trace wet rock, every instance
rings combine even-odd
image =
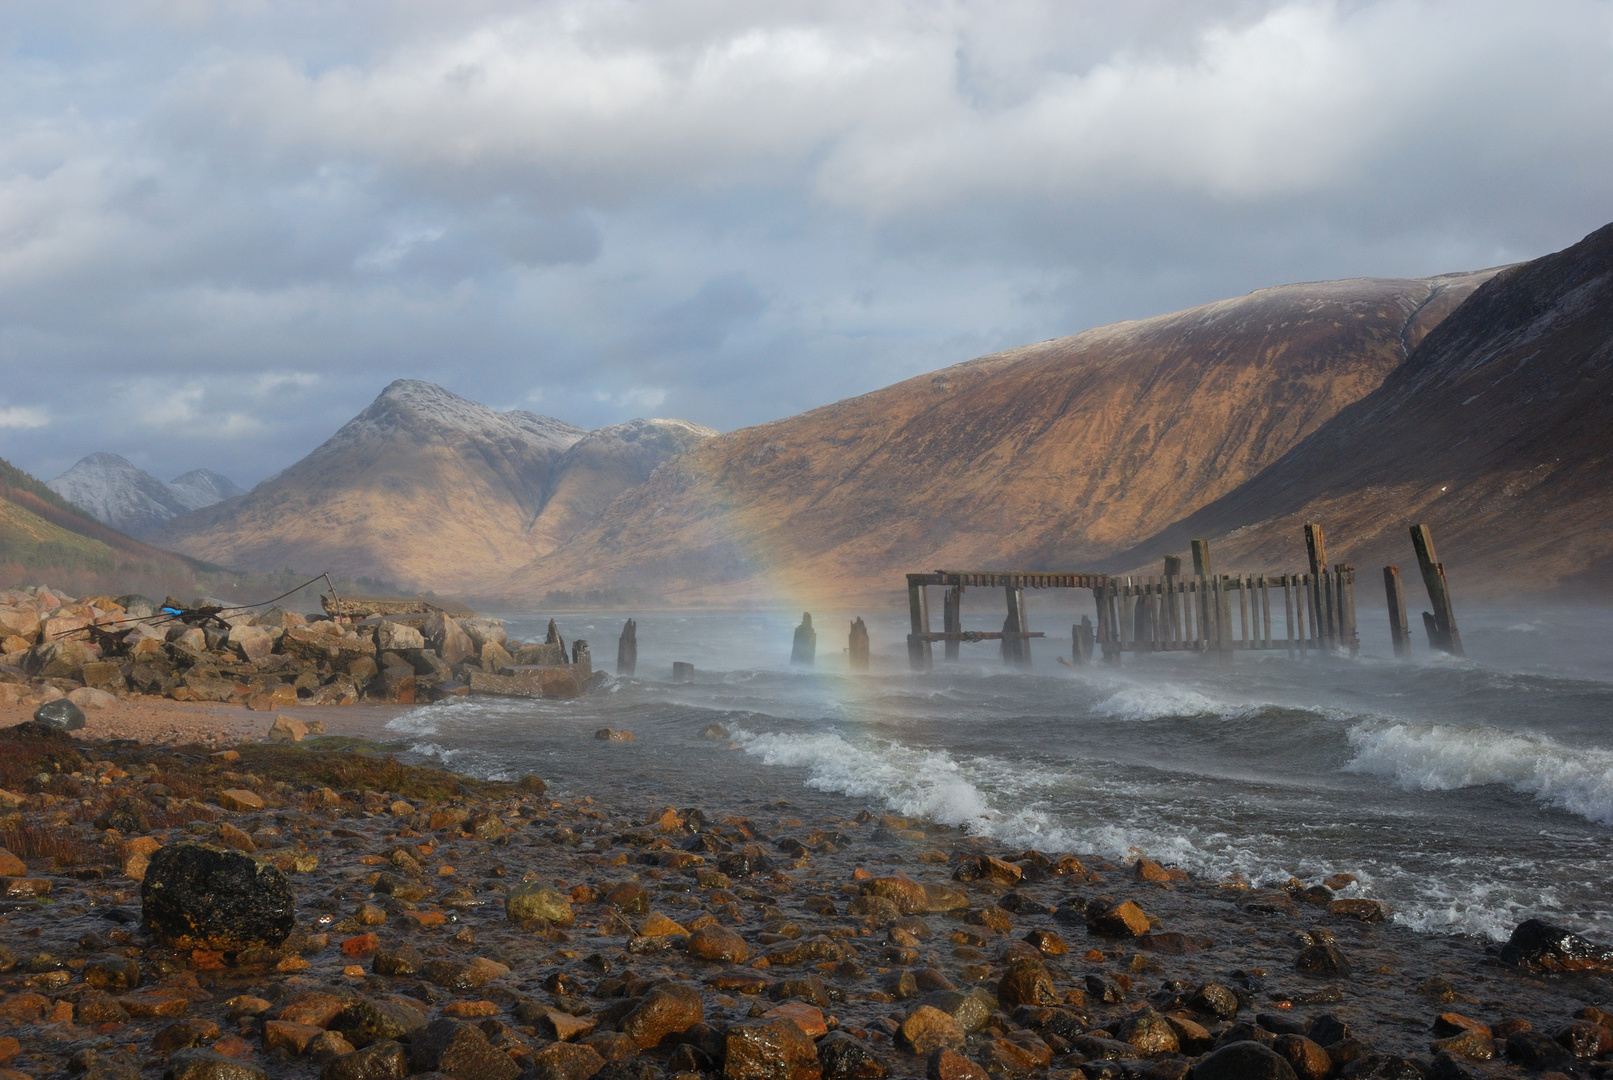
[[[152,1042],[153,1051],[159,1054],[169,1054],[177,1050],[196,1046],[205,1041],[216,1039],[220,1032],[218,1025],[210,1020],[199,1018],[187,1018],[170,1025],[157,1033]]]
[[[132,989],[138,985],[141,973],[138,963],[130,957],[114,957],[88,963],[83,970],[83,981],[94,988],[105,990],[123,990]]]
[[[1324,1047],[1328,1047],[1351,1038],[1353,1034],[1346,1023],[1332,1014],[1324,1014],[1315,1018],[1309,1026],[1307,1034],[1311,1039]]]
[[[249,1062],[234,1059],[211,1051],[199,1049],[180,1050],[172,1056],[163,1074],[164,1080],[266,1080],[266,1074],[263,1069]]]
[[[614,885],[605,893],[603,901],[625,914],[644,914],[648,912],[650,904],[649,892],[644,886],[636,882],[624,881]]]
[[[294,924],[294,902],[286,876],[270,863],[257,861],[239,852],[190,843],[176,843],[161,848],[152,855],[141,885],[143,928],[175,948],[234,952],[254,946],[277,946],[286,939]]]
[[[1193,1071],[1194,1080],[1297,1080],[1296,1073],[1288,1061],[1274,1050],[1258,1042],[1245,1041],[1230,1043],[1219,1048],[1200,1061]]]
[[[439,1072],[465,1080],[515,1080],[521,1070],[508,1055],[490,1045],[481,1028],[451,1017],[440,1017],[416,1033],[411,1041],[409,1053],[409,1065],[413,1072]]]
[[[932,1006],[920,1005],[902,1022],[897,1033],[897,1040],[904,1048],[915,1054],[927,1054],[939,1047],[962,1048],[965,1042],[965,1033],[952,1016]]]
[[[341,1033],[330,1031],[322,1031],[306,1046],[306,1055],[322,1065],[336,1058],[354,1052],[354,1048]]]
[[[1012,887],[1019,883],[1023,875],[1023,870],[1018,866],[988,855],[967,856],[960,861],[952,876],[955,881],[966,882],[984,880]]]
[[[1150,1056],[1176,1053],[1179,1049],[1179,1042],[1175,1031],[1165,1018],[1151,1009],[1144,1008],[1128,1017],[1115,1029],[1116,1038],[1135,1047],[1145,1055]]]
[[[393,998],[365,998],[348,1005],[335,1025],[353,1045],[363,1048],[372,1043],[388,1040],[405,1040],[426,1024],[424,1013],[418,1008]]]
[[[67,699],[63,698],[41,704],[33,713],[33,720],[57,731],[70,731],[82,729],[85,725],[85,715],[79,707]]]
[[[1295,962],[1296,970],[1305,975],[1320,978],[1348,978],[1352,974],[1349,962],[1333,941],[1318,941],[1302,949]]]
[[[518,886],[507,894],[505,904],[507,917],[512,922],[537,920],[560,926],[573,925],[574,916],[568,896],[551,886],[535,881]]]
[[[1298,916],[1299,910],[1291,897],[1286,891],[1279,889],[1259,889],[1249,891],[1237,902],[1240,908],[1246,911],[1262,914],[1280,916]]]
[[[1240,1002],[1235,992],[1224,985],[1212,982],[1206,982],[1200,986],[1187,1002],[1188,1009],[1224,1020],[1231,1020],[1240,1009]]]
[[[1328,914],[1333,917],[1354,919],[1366,923],[1374,923],[1381,922],[1385,915],[1383,905],[1378,901],[1362,898],[1334,899],[1327,904]]]
[[[536,1080],[588,1080],[603,1068],[605,1060],[595,1049],[588,1045],[565,1042],[557,1042],[540,1050],[533,1058],[533,1075]]]
[[[835,1031],[827,1034],[817,1041],[817,1053],[823,1080],[884,1080],[890,1069],[876,1056],[865,1042],[843,1031]]]
[[[1448,1053],[1437,1053],[1426,1075],[1431,1080],[1477,1080],[1477,1075]]]
[[[744,1021],[730,1026],[726,1034],[723,1073],[724,1080],[821,1080],[822,1070],[814,1044],[793,1021],[781,1018]]]
[[[1340,1074],[1350,1080],[1425,1080],[1426,1075],[1422,1068],[1410,1060],[1388,1053],[1369,1053],[1353,1061]]]
[[[597,1080],[660,1080],[661,1073],[654,1063],[644,1058],[633,1058],[621,1060],[609,1061],[594,1075]],[[574,643],[574,647],[580,645],[585,646],[586,642],[579,640]]]
[[[372,970],[378,974],[390,976],[405,976],[417,974],[424,968],[425,960],[420,951],[412,946],[404,945],[394,949],[379,949],[375,952],[372,962]]]
[[[1433,1041],[1430,1047],[1432,1051],[1474,1060],[1490,1060],[1494,1057],[1495,1047],[1494,1040],[1487,1033],[1474,1030],[1470,1030]]]
[[[293,743],[300,742],[308,735],[308,727],[304,722],[281,715],[277,715],[266,736],[267,741],[275,743]]]
[[[82,1080],[140,1080],[140,1062],[128,1051],[97,1047],[86,1047],[71,1054],[67,1062],[68,1074]]]
[[[315,1037],[324,1033],[322,1029],[316,1026],[280,1020],[273,1020],[265,1023],[263,1030],[263,1045],[266,1050],[283,1049],[293,1056],[301,1056]]]
[[[1582,971],[1613,972],[1613,951],[1594,944],[1566,929],[1531,918],[1517,926],[1505,946],[1500,950],[1499,957],[1503,963],[1536,972],[1547,973]]]
[[[926,1080],[990,1080],[985,1069],[971,1059],[948,1048],[943,1047],[935,1049],[930,1055],[926,1064]]]
[[[1601,1057],[1613,1051],[1613,1031],[1601,1024],[1579,1019],[1558,1030],[1553,1038],[1577,1058],[1587,1059]]]
[[[641,1050],[651,1050],[704,1019],[703,1004],[699,993],[679,983],[667,982],[658,984],[646,993],[638,1005],[620,1021],[620,1030],[634,1040]]]
[[[375,1042],[353,1052],[335,1057],[326,1062],[321,1073],[321,1080],[400,1080],[408,1074],[408,1059],[403,1047],[397,1042],[389,1039]]]
[[[1108,908],[1089,920],[1088,927],[1089,932],[1096,935],[1119,937],[1136,937],[1149,932],[1150,925],[1146,914],[1134,902],[1124,901]]]
[[[1012,1009],[1016,1005],[1051,1006],[1061,1004],[1062,1000],[1045,965],[1038,959],[1016,959],[1010,963],[997,988],[997,997],[1004,1007]]]
[[[749,945],[739,934],[719,924],[712,924],[698,929],[691,935],[686,947],[688,953],[700,959],[733,963],[742,963],[750,958],[751,952]]]
[[[982,1029],[998,1006],[998,1001],[990,994],[979,988],[973,988],[968,991],[946,990],[932,992],[919,999],[917,1004],[938,1009],[950,1016],[964,1033],[971,1033]]]
[[[1332,1070],[1333,1063],[1326,1049],[1304,1035],[1294,1034],[1283,1034],[1278,1037],[1271,1048],[1289,1063],[1298,1080],[1324,1080]]]
[[[1064,955],[1068,954],[1068,947],[1061,937],[1056,933],[1051,931],[1037,929],[1026,934],[1024,940],[1045,955],[1051,956]]]
[[[1576,1068],[1576,1060],[1573,1054],[1548,1036],[1540,1032],[1529,1031],[1513,1033],[1506,1038],[1505,1056],[1509,1062],[1534,1070],[1552,1070],[1567,1071]]]
[[[341,1017],[347,1003],[336,995],[320,992],[309,992],[293,996],[276,1010],[275,1018],[282,1021],[324,1029],[329,1027]]]

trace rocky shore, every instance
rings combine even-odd
[[[122,739],[96,742],[30,723],[0,730],[0,1077],[103,1079],[248,1080],[265,1076],[376,1080],[423,1074],[473,1080],[875,1080],[888,1076],[981,1079],[1546,1076],[1609,1073],[1611,954],[1543,923],[1524,923],[1505,948],[1398,928],[1372,899],[1338,897],[1344,878],[1259,889],[1239,880],[1205,881],[1143,857],[1121,865],[1088,854],[1004,850],[952,828],[893,818],[849,803],[844,818],[807,821],[784,799],[747,806],[621,806],[605,792],[555,794],[537,777],[497,784],[404,764],[352,738],[171,747]]]
[[[348,705],[363,701],[410,705],[474,693],[571,699],[597,685],[587,641],[565,642],[552,620],[544,642],[511,640],[499,619],[472,616],[460,618],[427,605],[385,601],[356,609],[334,601],[329,611],[303,615],[280,607],[234,608],[204,598],[185,603],[170,597],[160,603],[138,595],[75,598],[46,586],[0,591],[0,707],[37,705],[66,697],[81,709],[102,709],[132,697],[160,697],[175,701],[237,704],[263,712],[305,705]]]

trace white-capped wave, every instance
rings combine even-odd
[[[1106,699],[1092,706],[1092,712],[1098,715],[1127,720],[1144,721],[1176,717],[1218,715],[1238,710],[1234,707],[1194,690],[1164,686],[1127,686],[1118,690]]]
[[[1543,735],[1505,731],[1492,727],[1396,723],[1381,726],[1357,725],[1347,735],[1356,752],[1344,771],[1393,777],[1406,791],[1438,791],[1501,783],[1553,807],[1566,810],[1599,824],[1613,824],[1613,751],[1597,748],[1571,748]]]

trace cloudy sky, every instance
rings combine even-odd
[[[0,2],[0,455],[48,479],[95,449],[121,453],[165,478],[206,465],[249,485],[307,453],[395,377],[422,377],[499,408],[529,408],[591,427],[639,415],[676,416],[726,429],[775,418],[990,351],[1291,281],[1360,275],[1417,276],[1528,258],[1562,247],[1613,218],[1613,4],[1604,1],[1159,2],[671,0],[504,3],[491,0],[131,0],[50,4]]]

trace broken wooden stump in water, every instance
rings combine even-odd
[[[1403,584],[1397,566],[1387,566],[1383,569],[1393,648],[1395,657],[1404,657],[1410,655],[1410,639]]]
[[[674,662],[672,666],[673,670],[673,682],[678,683],[692,683],[694,679],[694,664],[685,662]]]
[[[1438,561],[1429,527],[1422,524],[1411,526],[1410,533],[1432,609],[1433,630],[1429,635],[1430,648],[1459,656],[1465,655],[1456,620],[1443,564]],[[1425,626],[1429,619],[1425,615]]]
[[[574,640],[572,648],[572,664],[577,665],[585,665],[591,668],[591,653],[587,641],[579,638]]]
[[[617,676],[632,676],[636,669],[637,652],[636,637],[636,622],[632,619],[627,619],[619,638],[616,671]]]
[[[1090,617],[1083,615],[1080,623],[1072,625],[1072,662],[1078,666],[1085,666],[1091,662],[1094,648],[1094,631]]]
[[[868,633],[863,619],[859,616],[850,625],[848,648],[849,665],[852,670],[867,671],[870,665],[870,649]]]
[[[815,663],[816,636],[812,624],[810,613],[803,613],[802,623],[795,629],[790,663],[810,666]]]

